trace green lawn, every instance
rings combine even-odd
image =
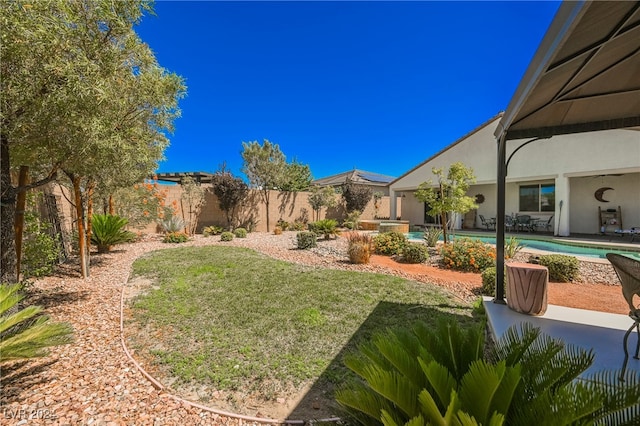
[[[135,349],[149,351],[156,362],[184,383],[203,383],[222,389],[260,389],[263,381],[297,385],[312,378],[334,382],[344,381],[347,373],[341,361],[344,354],[373,333],[391,327],[406,326],[417,320],[433,323],[440,318],[453,318],[463,324],[475,324],[482,320],[469,305],[462,304],[434,286],[413,282],[387,275],[341,271],[301,266],[272,259],[249,249],[233,247],[210,246],[198,248],[179,248],[162,250],[148,254],[134,263],[134,274],[148,277],[155,282],[155,288],[131,301],[133,320],[139,329],[159,331],[156,346]]]

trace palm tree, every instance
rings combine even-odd
[[[71,343],[73,330],[69,324],[50,322],[48,316],[42,314],[42,307],[32,305],[18,311],[17,305],[24,297],[20,292],[21,284],[12,285],[0,285],[0,363],[8,361],[44,356],[48,354],[47,347]]]

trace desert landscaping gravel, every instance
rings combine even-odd
[[[56,275],[36,280],[31,287],[29,303],[41,305],[54,320],[70,322],[75,330],[75,342],[69,345],[52,348],[49,357],[27,362],[18,362],[3,366],[1,374],[2,380],[0,424],[17,425],[27,424],[68,425],[237,425],[251,423],[215,414],[180,402],[167,393],[156,389],[135,367],[124,351],[120,339],[120,304],[122,287],[126,286],[133,261],[143,254],[153,250],[179,246],[175,244],[163,244],[157,235],[136,243],[117,246],[109,254],[92,255],[91,276],[85,280],[79,277],[79,269],[73,261],[61,267]],[[214,244],[227,244],[250,247],[275,258],[303,264],[342,269],[389,273],[415,278],[398,270],[372,265],[351,265],[346,260],[346,243],[344,238],[330,241],[321,241],[318,248],[305,251],[296,249],[296,232],[286,232],[282,235],[262,233],[250,233],[246,239],[235,239],[231,242],[222,243],[217,236],[207,237],[197,236],[183,245],[198,246]],[[617,283],[617,279],[610,265],[601,263],[581,262],[582,281],[589,283]],[[449,289],[462,299],[471,300],[478,296],[467,283],[439,279],[433,276],[429,281]]]

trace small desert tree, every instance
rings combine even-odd
[[[349,180],[343,186],[342,198],[345,202],[345,206],[348,213],[355,211],[364,212],[365,208],[373,196],[373,192],[371,188],[363,185],[356,184]]]
[[[333,187],[327,186],[325,187],[315,186],[310,189],[310,194],[308,199],[309,203],[313,209],[315,214],[315,219],[316,221],[320,220],[320,210],[324,207],[334,207],[336,203],[335,191]]]
[[[233,217],[237,207],[241,205],[248,193],[248,186],[241,178],[235,177],[223,167],[215,173],[212,179],[212,191],[217,197],[219,207],[226,215],[227,223],[229,227],[233,227]]]
[[[303,164],[295,160],[292,162],[287,164],[285,180],[281,184],[279,188],[281,191],[292,192],[296,192],[305,191],[309,189],[312,180],[312,176],[309,165]]]
[[[242,171],[247,177],[252,187],[259,190],[260,196],[266,207],[266,218],[267,232],[269,232],[270,223],[269,219],[270,195],[271,190],[279,189],[286,179],[286,175],[287,165],[285,156],[281,151],[277,144],[273,144],[269,141],[265,139],[261,146],[257,141],[249,142],[242,142],[243,150],[241,154],[243,159],[243,164]]]
[[[443,232],[443,240],[446,245],[447,241],[447,231],[449,224],[447,220],[447,213],[450,212],[463,214],[477,207],[474,197],[466,195],[471,184],[475,182],[475,177],[471,168],[467,168],[462,162],[456,162],[451,165],[445,177],[443,168],[433,168],[432,172],[437,178],[435,185],[431,180],[421,183],[414,194],[418,200],[425,203],[430,207],[429,214],[433,216],[440,215]]]
[[[194,235],[197,225],[197,219],[198,217],[205,199],[205,189],[190,176],[187,176],[181,179],[182,194],[181,195],[181,203],[182,215],[186,222],[187,231],[189,235]]]

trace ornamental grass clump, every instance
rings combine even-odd
[[[352,264],[365,264],[369,263],[373,245],[373,241],[371,235],[357,232],[350,232],[345,235],[348,242],[348,253],[349,259]]]
[[[577,258],[573,256],[556,254],[552,255],[543,255],[538,258],[538,263],[543,266],[547,266],[549,273],[549,278],[551,281],[562,282],[571,282],[576,281],[579,277],[579,262]]]
[[[442,246],[441,251],[443,267],[466,272],[480,272],[489,267],[495,265],[496,253],[495,248],[478,240],[466,238],[457,239],[450,243]]]
[[[397,255],[401,254],[408,241],[406,237],[403,233],[393,231],[379,234],[373,238],[375,252],[384,255]]]

